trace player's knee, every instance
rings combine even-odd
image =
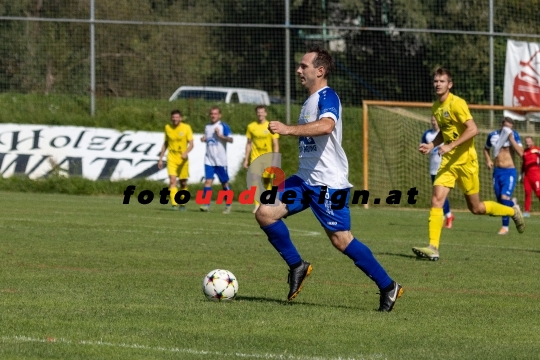
[[[255,214],[255,217],[260,226],[266,226],[268,222],[273,220],[272,211],[273,210],[269,207],[264,205],[260,205]]]
[[[471,213],[475,214],[476,215],[480,215],[485,213],[485,208],[483,208],[479,205],[481,204],[469,204],[468,207]]]

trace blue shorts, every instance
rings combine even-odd
[[[334,189],[328,188],[325,196],[320,196],[322,186],[310,186],[299,177],[295,175],[285,180],[284,190],[279,192],[279,198],[288,208],[288,216],[298,213],[310,207],[316,217],[324,228],[330,231],[349,231],[351,226],[349,205],[350,189]]]
[[[206,165],[205,163],[205,179],[213,179],[215,174],[218,176],[219,180],[222,184],[227,182],[229,181],[229,177],[227,171],[227,167],[223,166],[216,166]]]
[[[517,179],[517,170],[514,168],[501,168],[495,167],[493,173],[493,184],[495,193],[498,200],[500,200],[502,195],[507,195],[505,196],[511,197],[515,188],[516,183]]]

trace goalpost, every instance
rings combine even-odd
[[[407,205],[407,191],[414,187],[418,191],[416,207],[429,208],[432,188],[429,170],[429,157],[418,152],[418,147],[424,132],[431,128],[430,120],[432,103],[400,102],[363,100],[363,181],[364,189],[369,191],[369,201],[363,207],[376,206],[373,199],[380,198],[380,204],[385,204],[391,190],[400,190],[402,194],[400,205]],[[540,107],[512,107],[469,104],[469,108],[479,130],[479,134],[475,138],[475,145],[478,156],[480,171],[480,195],[482,199],[494,199],[491,171],[487,168],[484,153],[484,149],[487,136],[491,131],[499,129],[505,110],[524,115],[540,111]],[[532,121],[527,115],[524,121],[515,120],[514,130],[518,131],[523,145],[525,136],[532,136],[536,144],[540,145],[540,122]],[[450,192],[449,199],[453,208],[466,208],[465,200],[460,190]],[[514,194],[520,204],[523,204],[523,186],[518,182]],[[520,175],[521,161],[520,156],[514,156],[514,161]],[[533,201],[533,205],[539,206]]]

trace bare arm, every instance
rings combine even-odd
[[[473,119],[468,119],[464,124],[466,129],[461,136],[449,144],[441,145],[439,148],[439,154],[442,155],[448,152],[467,141],[473,138],[478,134],[478,129],[476,124]]]
[[[514,137],[514,133],[512,132],[508,137],[508,139],[514,150],[521,156],[523,155],[523,149],[516,141]]]
[[[163,157],[165,152],[168,145],[167,141],[166,140],[162,146],[162,148],[159,157],[158,164],[158,168],[161,169],[163,168],[162,157]]]
[[[490,156],[490,150],[484,147],[484,150],[483,150],[486,161],[486,162],[488,169],[492,169],[493,167],[493,162]]]
[[[281,135],[298,136],[296,137],[303,136],[314,137],[319,136],[326,135],[330,134],[333,130],[335,126],[335,122],[332,118],[326,117],[306,124],[298,125],[286,125],[278,121],[271,121],[268,126],[268,129],[274,134],[276,133]]]
[[[249,159],[252,145],[251,146],[252,141],[251,139],[247,139],[247,141],[245,149],[245,156],[243,164],[244,168],[248,168]]]
[[[193,149],[194,145],[193,140],[189,140],[188,143],[188,145],[186,151],[181,155],[182,159],[187,159],[188,155],[189,152]]]
[[[275,153],[279,152],[279,139],[277,138],[273,139],[272,138],[273,148],[273,152],[275,152]]]

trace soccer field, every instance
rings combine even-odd
[[[214,205],[210,213],[200,213],[195,203],[188,203],[188,212],[174,212],[156,202],[145,206],[132,201],[130,205],[122,205],[122,197],[97,197],[0,192],[0,339],[0,359],[426,359],[537,359],[540,352],[540,215],[527,219],[526,233],[519,235],[513,226],[509,236],[498,236],[500,218],[479,217],[463,212],[457,213],[453,230],[443,229],[440,262],[417,261],[410,247],[426,244],[428,210],[398,210],[390,208],[352,208],[353,234],[368,245],[393,278],[403,284],[405,292],[391,313],[378,313],[378,289],[349,259],[333,248],[310,210],[286,220],[294,241],[303,257],[313,264],[314,270],[299,296],[291,303],[287,303],[287,268],[257,225],[251,213],[252,206],[234,205],[231,215],[221,215],[222,207]],[[207,302],[201,291],[202,278],[215,267],[232,271],[239,280],[238,299],[228,303]]]

